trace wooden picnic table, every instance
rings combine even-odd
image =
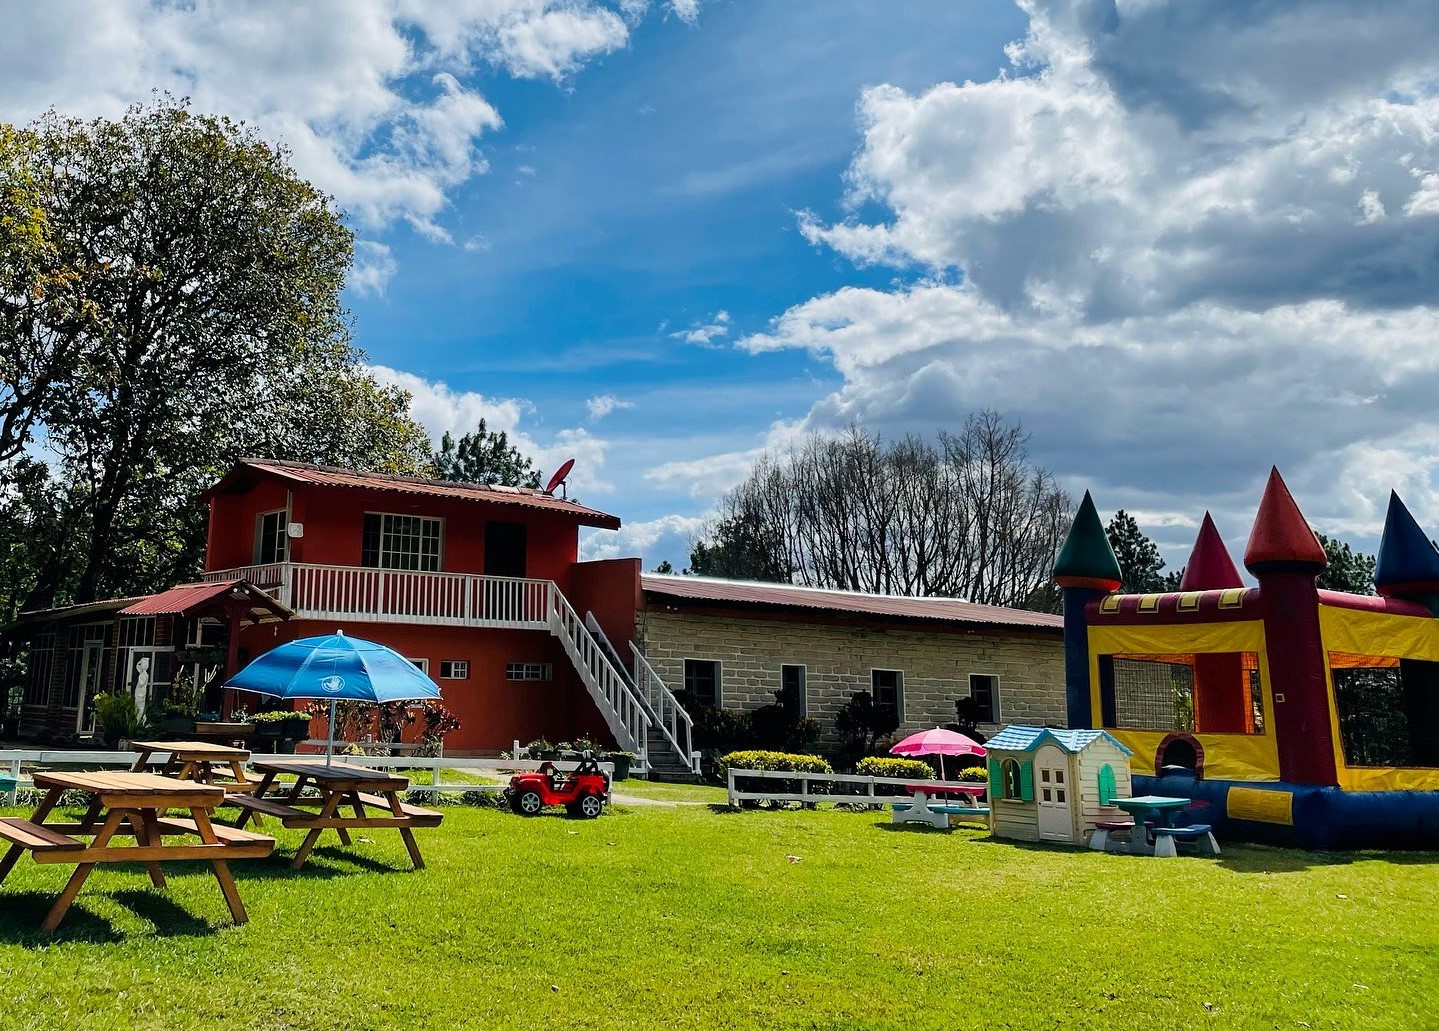
[[[235,827],[243,828],[251,817],[275,816],[288,828],[304,828],[309,830],[292,864],[296,870],[303,865],[324,829],[335,829],[343,845],[350,845],[350,830],[370,828],[398,828],[415,869],[424,869],[423,859],[413,834],[413,828],[440,826],[442,813],[406,804],[398,796],[408,788],[408,778],[383,771],[324,759],[254,760],[251,765],[263,775],[251,794],[230,795],[228,802],[242,809]],[[284,775],[295,776],[293,784],[275,784],[277,777]],[[319,798],[301,797],[307,786],[316,788]]]
[[[0,883],[9,875],[22,852],[29,850],[38,864],[68,863],[77,867],[41,925],[44,932],[54,932],[97,863],[144,863],[156,888],[166,886],[162,863],[177,860],[209,860],[235,923],[244,924],[248,917],[227,864],[229,859],[262,858],[271,854],[275,841],[263,835],[213,824],[209,815],[224,800],[223,788],[141,772],[43,772],[34,774],[34,784],[48,791],[31,818],[0,817],[0,838],[12,843],[0,864]],[[91,800],[79,822],[45,822],[65,791],[84,792]],[[165,844],[165,836],[198,837],[199,843]],[[189,809],[189,819],[166,817],[170,809]],[[134,845],[113,844],[116,837],[134,837]],[[87,845],[80,837],[92,837]]]
[[[142,772],[153,762],[155,753],[168,753],[168,757],[159,771],[162,775],[209,784],[216,784],[216,774],[233,776],[233,783],[226,782],[221,785],[229,792],[244,792],[253,790],[254,786],[246,776],[242,765],[251,757],[248,750],[207,742],[195,741],[133,741],[132,748],[139,754],[131,770]]]

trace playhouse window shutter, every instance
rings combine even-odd
[[[993,758],[988,758],[988,783],[992,798],[995,792],[1002,792],[1003,783],[1001,769],[999,761]]]
[[[1034,801],[1034,778],[1032,761],[1023,761],[1020,766],[1020,797],[1022,801]]]
[[[1116,785],[1115,778],[1112,768],[1109,764],[1103,764],[1100,769],[1098,775],[1098,786],[1099,802],[1101,806],[1109,806],[1116,793]]]

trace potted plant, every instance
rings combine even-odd
[[[630,774],[631,764],[636,757],[634,753],[626,751],[610,751],[603,754],[605,760],[614,764],[613,780],[618,781],[627,780]]]
[[[559,758],[559,751],[554,744],[545,739],[541,738],[529,742],[525,747],[524,751],[528,758],[535,760],[553,760]]]
[[[122,742],[134,738],[139,726],[139,715],[133,696],[127,693],[114,694],[101,694],[95,697],[95,719],[96,727],[104,738],[112,747],[119,748]]]
[[[181,670],[175,677],[167,695],[159,709],[156,731],[163,738],[174,739],[192,735],[195,731],[197,711],[197,701],[192,678],[188,670]]]
[[[310,717],[309,713],[290,710],[276,710],[254,714],[249,719],[256,729],[256,735],[259,739],[273,742],[273,751],[289,754],[294,753],[296,742],[308,736]]]

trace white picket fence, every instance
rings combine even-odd
[[[729,768],[727,775],[728,801],[730,806],[737,807],[741,801],[792,801],[808,803],[840,803],[882,806],[901,801],[918,789],[933,793],[955,790],[955,782],[888,778],[845,774],[821,773],[805,773],[789,771],[764,771]],[[788,789],[771,791],[740,789],[735,782],[750,779],[799,782],[799,792]],[[845,791],[812,790],[816,786],[845,785]],[[876,790],[881,787],[892,789],[882,793]]]

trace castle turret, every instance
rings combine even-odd
[[[1199,733],[1252,733],[1255,728],[1253,710],[1248,697],[1248,687],[1242,655],[1235,653],[1201,653],[1194,656],[1195,731]],[[1243,588],[1243,581],[1214,523],[1207,510],[1181,579],[1180,590],[1186,592]]]
[[[1273,725],[1282,780],[1301,784],[1334,785],[1337,781],[1328,699],[1328,688],[1319,622],[1316,576],[1328,565],[1324,549],[1300,511],[1277,469],[1272,467],[1244,556],[1245,567],[1258,578],[1274,704]]]
[[[1088,625],[1085,609],[1089,601],[1114,591],[1122,583],[1122,573],[1090,494],[1086,491],[1052,571],[1052,579],[1062,587],[1063,599],[1067,722],[1072,729],[1094,727],[1089,688]]]
[[[1208,511],[1206,510],[1195,543],[1183,570],[1179,590],[1184,592],[1228,589],[1243,587],[1243,581]]]
[[[1376,588],[1382,596],[1413,599],[1428,606],[1439,616],[1439,552],[1396,493],[1391,491],[1385,524],[1373,575]]]

